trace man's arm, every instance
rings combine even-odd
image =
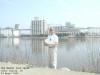
[[[58,41],[58,36],[55,37],[55,42],[53,43],[48,44],[49,47],[50,45],[53,46],[57,46],[59,44]]]
[[[58,44],[58,42],[54,42],[56,43],[51,43],[47,45],[49,46],[57,46]]]

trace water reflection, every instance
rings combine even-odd
[[[61,39],[59,41],[58,50],[50,50],[44,43],[44,39],[40,38],[35,38],[31,39],[27,38],[0,38],[0,61],[3,62],[7,62],[9,61],[16,64],[28,64],[33,66],[34,67],[48,67],[59,68],[66,67],[72,70],[79,71],[97,72],[100,72],[100,46],[99,48],[100,42],[100,38],[85,38],[85,40],[73,38],[65,39],[67,40]]]
[[[40,38],[39,39],[37,38],[33,39],[31,39],[31,44],[32,52],[30,53],[32,53],[30,57],[30,59],[32,59],[30,63],[31,64],[34,66],[42,67],[42,66],[46,67],[48,64],[48,56],[47,58],[48,54],[48,46],[47,48],[44,44],[44,39]],[[34,60],[36,61],[33,61]]]
[[[18,48],[19,46],[20,41],[19,38],[12,38],[12,43],[14,47]]]

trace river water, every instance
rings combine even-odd
[[[57,57],[57,68],[62,68],[66,67],[72,70],[77,71],[81,71],[94,72],[99,73],[100,71],[100,38],[70,38],[66,39],[59,39],[59,44],[57,48],[58,48],[57,53],[56,51]],[[50,61],[49,60],[49,55],[50,57],[49,53],[48,48],[44,43],[44,39],[40,38],[0,38],[0,62],[10,62],[16,64],[28,64],[33,66],[31,67],[48,67]],[[52,57],[52,54],[51,55]]]

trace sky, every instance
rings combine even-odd
[[[48,25],[49,24],[57,25],[55,24],[60,24],[65,25],[66,22],[72,22],[70,23],[75,24],[75,27],[100,27],[100,0],[0,0],[0,26],[1,28],[8,27],[14,27],[15,24],[20,24],[20,28],[30,28],[31,24],[31,20],[34,20],[34,17],[40,17],[38,18],[43,19],[47,20]]]

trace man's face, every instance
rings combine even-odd
[[[54,33],[54,29],[50,29],[50,34],[53,35]]]

